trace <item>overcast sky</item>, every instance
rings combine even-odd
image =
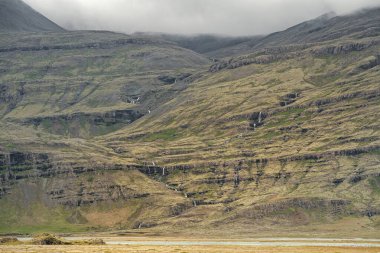
[[[60,25],[68,29],[92,29],[109,30],[130,33],[141,31],[146,32],[158,32],[188,34],[210,33],[228,35],[246,35],[265,34],[287,28],[298,23],[318,16],[327,12],[334,11],[339,14],[351,12],[362,8],[380,6],[380,0],[23,0],[34,8]]]

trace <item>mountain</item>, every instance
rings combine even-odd
[[[357,39],[365,37],[378,36],[380,33],[378,26],[380,22],[380,8],[374,8],[376,9],[362,10],[352,14],[344,16],[337,16],[333,13],[329,13],[312,20],[304,22],[285,30],[285,31],[272,34],[263,39],[260,43],[256,44],[255,47],[270,46],[277,46],[287,44],[316,43],[340,39]]]
[[[212,56],[214,51],[221,50],[225,48],[231,47],[244,42],[256,40],[263,36],[239,37],[225,37],[221,36],[204,34],[205,35],[196,35],[192,36],[163,34],[159,36],[163,39],[177,43],[179,46],[190,49],[196,52]]]
[[[0,0],[0,32],[27,32],[25,31],[32,32],[53,31],[57,32],[64,31],[64,29],[37,12],[21,0]]]
[[[3,33],[0,37],[0,233],[111,231],[120,234],[138,233],[153,234],[217,235],[233,237],[280,236],[379,237],[380,224],[380,105],[379,101],[380,59],[377,8],[346,16],[320,18],[318,22],[310,21],[276,34],[260,38],[251,46],[237,47],[248,42],[214,48],[227,53],[235,47],[234,57],[210,60],[208,44],[187,44],[204,54],[185,48],[182,42],[155,35],[143,34],[128,35],[102,31],[83,31],[40,33]],[[316,31],[304,33],[311,28]]]
[[[230,47],[225,48],[225,52],[214,52],[215,57],[225,57],[251,53],[254,51],[270,47],[280,47],[286,45],[298,44],[321,43],[325,41],[356,39],[371,37],[377,37],[380,33],[379,27],[380,25],[380,8],[373,8],[375,9],[362,10],[352,14],[344,16],[338,16],[334,13],[328,13],[312,20],[307,21],[282,31],[271,34],[260,39],[256,38]]]
[[[234,55],[238,55],[242,53],[240,46],[246,43],[253,43],[254,41],[258,41],[264,37],[260,35],[254,36],[231,37],[225,36],[208,34],[192,35],[182,35],[159,33],[144,33],[140,32],[135,34],[137,35],[154,37],[160,39],[175,43],[181,47],[186,48],[209,57],[210,59],[221,58],[226,57]]]

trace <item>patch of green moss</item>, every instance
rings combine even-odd
[[[279,136],[282,134],[278,131],[271,131],[273,130],[269,131],[264,135],[261,137],[264,139],[271,139],[275,137]]]
[[[369,179],[369,183],[373,193],[378,194],[380,195],[380,176],[379,176]]]
[[[83,225],[71,224],[65,220],[70,211],[65,210],[61,207],[57,208],[47,208],[41,203],[36,202],[26,207],[24,203],[18,201],[7,199],[1,199],[0,202],[1,209],[0,216],[0,233],[16,233],[27,234],[47,232],[83,232],[87,230],[87,226]]]
[[[148,141],[147,142],[159,140],[170,141],[177,139],[181,136],[177,129],[168,129],[158,132],[147,135],[144,139],[144,141]]]
[[[51,120],[49,119],[44,119],[41,121],[41,125],[44,129],[49,130],[51,129],[53,125]]]

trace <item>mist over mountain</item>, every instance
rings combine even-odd
[[[380,4],[378,0],[355,0],[351,1],[339,0],[317,0],[313,1],[295,0],[287,0],[283,1],[277,0],[258,1],[242,0],[193,0],[189,1],[167,0],[126,0],[107,0],[25,0],[28,4],[65,28],[77,30],[92,29],[117,31],[129,33],[138,32],[158,32],[180,34],[191,34],[208,33],[226,35],[253,35],[266,34],[285,29],[296,24],[316,17],[328,12],[333,11],[340,15],[348,13],[363,8],[378,6]]]

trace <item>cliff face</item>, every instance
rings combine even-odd
[[[31,125],[37,128],[41,128],[45,131],[56,134],[72,137],[77,137],[88,138],[92,136],[99,135],[114,131],[127,125],[144,116],[143,114],[135,110],[118,110],[102,113],[76,113],[69,115],[58,115],[23,119],[22,124],[27,125]]]
[[[339,224],[343,219],[347,220],[376,219],[380,211],[376,193],[380,187],[379,158],[374,152],[353,155],[300,158],[295,161],[262,159],[253,161],[249,160],[203,166],[154,167],[150,165],[124,168],[92,166],[88,168],[71,166],[52,166],[43,154],[10,154],[12,166],[4,165],[1,180],[2,225],[4,233],[8,228],[19,232],[21,228],[34,230],[43,228],[58,231],[85,230],[90,227],[139,230],[144,228],[161,233],[168,225],[172,231],[185,231],[197,228],[201,231],[208,229],[230,228],[233,233],[244,233],[248,231],[260,233],[274,230],[261,229],[265,225],[275,222],[277,233],[296,227],[307,231],[320,222]],[[23,223],[30,218],[44,216],[31,224]],[[360,230],[351,232],[357,234],[364,234],[368,232]],[[320,233],[332,233],[320,227]],[[350,226],[342,225],[345,230],[349,230]]]
[[[379,39],[376,33],[338,36],[330,40],[252,48],[249,54],[211,61],[203,56],[169,42],[149,36],[133,36],[104,32],[69,32],[52,34],[12,34],[0,38],[0,208],[0,231],[30,232],[43,230],[56,231],[77,231],[119,229],[159,233],[170,231],[210,231],[251,236],[255,234],[288,234],[295,230],[314,234],[376,236],[379,229],[380,150],[379,121]],[[360,228],[351,224],[364,224]]]

